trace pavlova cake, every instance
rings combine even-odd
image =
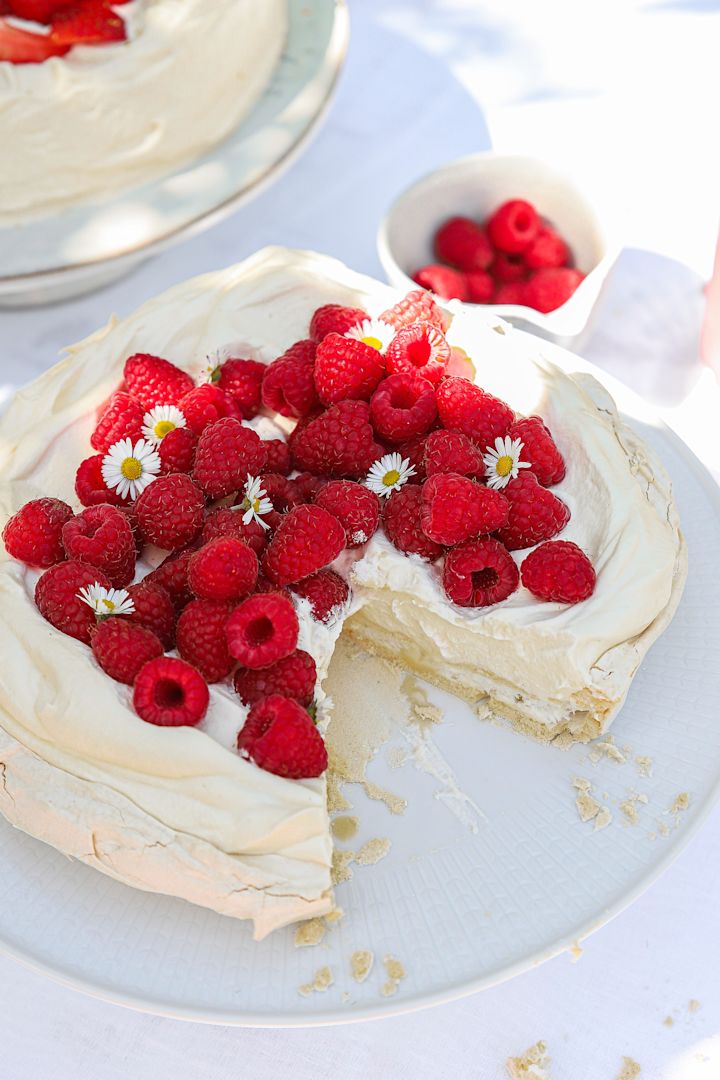
[[[67,358],[16,396],[0,426],[0,629],[3,645],[0,666],[0,807],[11,822],[126,883],[170,894],[255,922],[256,934],[330,910],[332,846],[326,805],[324,729],[333,719],[322,685],[340,633],[541,739],[587,740],[607,730],[645,653],[673,616],[683,587],[687,559],[668,480],[601,386],[567,353],[561,367],[542,359],[542,343],[485,314],[441,307],[422,290],[404,297],[321,256],[268,248],[243,264],[180,285],[69,350]]]
[[[268,83],[283,48],[287,29],[287,0],[136,0],[0,0],[0,145],[6,148],[0,173],[0,224],[12,224],[138,185],[197,158],[228,135],[252,109]]]

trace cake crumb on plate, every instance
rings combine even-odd
[[[304,996],[308,996],[314,992],[323,992],[333,985],[334,979],[332,972],[329,966],[323,966],[316,971],[311,982],[303,984],[298,987],[298,993]]]
[[[548,1055],[545,1042],[540,1040],[517,1057],[509,1057],[506,1062],[506,1069],[511,1080],[552,1080],[548,1071],[551,1060]]]
[[[359,983],[363,983],[370,973],[374,962],[374,955],[372,951],[368,950],[356,950],[352,955],[350,961],[351,974],[354,980]]]
[[[623,1063],[621,1069],[616,1078],[616,1080],[634,1080],[641,1073],[641,1066],[632,1058],[625,1056],[622,1059]]]

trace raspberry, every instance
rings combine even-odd
[[[265,468],[267,472],[277,473],[286,476],[292,471],[292,465],[290,451],[287,443],[280,439],[272,439],[270,440],[263,440],[266,452],[266,457]]]
[[[133,691],[133,707],[143,720],[161,726],[196,726],[205,715],[209,702],[209,692],[207,684],[198,671],[184,660],[163,656],[147,661],[136,675]]]
[[[92,634],[91,647],[96,660],[105,673],[118,682],[132,685],[141,667],[148,661],[163,654],[163,647],[160,641],[152,631],[142,626],[133,624],[123,617],[110,617],[101,620]]]
[[[524,253],[524,259],[526,266],[533,269],[559,267],[565,266],[569,258],[569,251],[564,241],[557,232],[548,226],[541,226],[535,238]]]
[[[185,473],[190,473],[193,468],[197,443],[197,437],[189,427],[176,428],[163,437],[157,449],[161,460],[161,473],[166,474],[174,472]]]
[[[315,499],[315,504],[335,516],[341,523],[345,531],[345,547],[355,548],[367,543],[378,528],[380,513],[380,501],[378,496],[371,490],[363,485],[350,481],[332,481],[323,487]]]
[[[152,631],[159,638],[165,650],[172,648],[175,642],[176,614],[172,598],[168,590],[159,584],[157,578],[151,581],[148,574],[142,581],[129,587],[128,593],[133,601],[135,610],[131,615],[127,616],[127,620]]]
[[[84,460],[78,468],[75,481],[75,492],[82,505],[87,507],[104,503],[119,505],[124,501],[116,492],[107,487],[102,475],[103,454],[96,454]]]
[[[436,420],[437,408],[434,388],[431,382],[412,371],[391,375],[383,381],[373,395],[370,405],[370,418],[377,434],[390,442],[400,442],[425,434]],[[401,331],[398,336],[408,331]]]
[[[568,268],[549,268],[535,271],[525,285],[524,302],[529,306],[541,312],[547,313],[557,309],[570,298],[585,277],[579,270]]]
[[[247,524],[243,523],[243,512],[236,508],[222,507],[208,513],[201,536],[204,544],[218,537],[232,537],[245,542],[259,557],[263,553],[268,541],[268,533],[254,518]]]
[[[446,330],[450,321],[450,317],[435,301],[431,294],[422,288],[412,291],[404,298],[380,315],[379,319],[398,330],[418,322],[428,322],[435,326],[442,332]]]
[[[386,360],[388,374],[398,374],[407,373],[419,375],[434,384],[438,383],[445,373],[446,365],[450,358],[451,350],[442,332],[429,323],[420,322],[400,329],[387,349]]]
[[[237,745],[240,754],[268,772],[291,779],[300,779],[320,776],[328,766],[327,752],[322,738],[309,715],[297,702],[280,694],[272,694],[257,703],[252,707],[238,736]]]
[[[78,595],[80,589],[96,583],[106,588],[110,588],[110,581],[97,568],[72,560],[56,564],[45,571],[38,580],[35,589],[35,602],[42,616],[57,629],[89,645],[92,631],[96,624],[95,612]]]
[[[422,489],[416,485],[405,485],[388,497],[383,512],[383,525],[389,540],[399,550],[407,554],[416,554],[428,560],[433,560],[439,557],[443,550],[441,545],[430,539],[423,531],[421,521],[423,502]]]
[[[132,531],[137,555],[143,550],[144,540],[138,522],[134,504],[130,503],[118,507],[118,510],[126,517]]]
[[[199,534],[203,525],[205,505],[202,492],[189,476],[179,473],[158,477],[143,491],[136,501],[135,506],[139,524],[143,534],[148,541],[163,549],[176,550],[193,541]]]
[[[194,666],[208,683],[218,682],[228,676],[234,665],[234,660],[229,654],[225,630],[228,619],[233,609],[232,603],[203,599],[194,599],[185,608],[178,619],[177,628],[177,647],[181,657]]]
[[[370,412],[368,403],[359,401],[346,401],[333,406],[309,423],[290,444],[296,469],[317,474],[328,474],[334,477],[346,477],[357,478],[365,475],[372,464],[384,451],[376,444],[369,418]]]
[[[519,578],[517,566],[508,551],[497,540],[490,538],[469,540],[450,551],[445,560],[443,571],[443,587],[450,600],[462,607],[483,607],[498,603],[505,599],[517,589]]]
[[[440,420],[446,429],[460,432],[478,444],[482,450],[493,445],[496,438],[505,435],[514,418],[514,413],[510,407],[499,399],[487,393],[469,381],[460,377],[449,377],[442,382],[437,391],[437,401]]]
[[[271,694],[281,694],[298,702],[300,706],[307,707],[312,703],[317,677],[316,665],[311,655],[302,650],[297,650],[288,656],[268,667],[258,670],[243,668],[237,670],[234,677],[234,688],[245,705],[251,706]]]
[[[52,498],[40,498],[27,503],[7,521],[2,533],[2,539],[9,554],[29,566],[47,568],[65,559],[65,552],[62,541],[62,528],[74,515],[68,503]]]
[[[425,435],[408,440],[401,444],[397,449],[403,460],[407,459],[410,465],[415,469],[415,473],[408,479],[408,483],[420,483],[426,479],[426,473],[424,461],[427,442],[429,436]]]
[[[167,592],[175,609],[181,609],[193,598],[187,582],[189,560],[193,552],[192,548],[170,554],[159,566],[145,577],[141,584],[158,586]]]
[[[237,600],[246,596],[254,589],[257,580],[258,562],[255,552],[246,544],[236,538],[228,537],[218,537],[201,548],[190,557],[188,569],[188,583],[193,593],[199,598],[218,601]]]
[[[490,274],[483,270],[468,272],[465,275],[465,279],[468,301],[476,304],[487,304],[492,302],[493,297],[495,290],[494,281]]]
[[[267,667],[291,654],[296,649],[299,630],[298,618],[291,600],[285,595],[267,592],[255,594],[242,602],[231,614],[226,625],[226,637],[230,654],[245,667],[256,669]]]
[[[226,360],[216,369],[217,375],[213,374],[213,382],[234,400],[236,406],[245,419],[252,419],[261,409],[261,390],[265,367],[261,362],[251,359],[231,358]]]
[[[490,270],[496,281],[503,284],[520,282],[525,280],[528,275],[527,265],[523,254],[508,254],[501,252],[497,252]]]
[[[282,355],[281,357],[303,362],[311,366],[314,366],[317,348],[317,342],[309,338],[299,340],[289,347]]]
[[[510,508],[507,525],[498,531],[498,539],[510,550],[522,549],[550,539],[563,529],[570,519],[570,511],[566,504],[551,492],[540,485],[535,475],[529,470],[524,470],[505,486],[503,491],[510,504]]]
[[[493,260],[493,250],[485,232],[477,223],[466,217],[456,216],[448,220],[438,228],[434,240],[434,251],[438,260],[465,272],[486,270]]]
[[[308,601],[310,605],[313,618],[322,623],[330,623],[334,621],[339,611],[346,603],[350,594],[349,586],[336,572],[330,569],[323,569],[290,586],[292,592],[297,596]]]
[[[192,378],[167,360],[147,354],[140,353],[132,356],[125,361],[124,376],[128,394],[147,411],[158,405],[177,405],[180,399],[194,387]]]
[[[317,476],[307,472],[302,472],[295,476],[293,480],[298,503],[312,502],[325,485],[330,482],[330,478],[326,476]]]
[[[111,397],[101,414],[90,440],[92,447],[104,455],[115,443],[124,438],[130,438],[134,443],[143,437],[142,429],[144,412],[140,405],[125,392],[116,392]]]
[[[540,227],[540,220],[533,206],[525,200],[514,199],[505,202],[492,214],[487,223],[487,232],[492,243],[499,251],[510,254],[523,252],[535,238]]]
[[[542,600],[566,603],[575,603],[585,600],[595,591],[596,573],[586,554],[574,543],[567,541],[549,541],[541,544],[526,557],[521,566],[522,584],[535,596]]]
[[[190,430],[197,436],[210,424],[229,415],[233,415],[235,411],[232,399],[227,396],[223,390],[212,384],[206,383],[192,389],[179,400],[178,407],[184,415]]]
[[[526,296],[526,282],[508,282],[500,285],[495,294],[494,303],[500,305],[502,304],[527,306]]]
[[[529,462],[539,482],[546,487],[559,483],[565,476],[565,463],[548,429],[540,417],[532,416],[514,422],[510,427],[508,433],[512,439],[520,439],[523,444],[520,456],[522,460]]]
[[[284,516],[263,556],[263,571],[273,583],[282,585],[296,582],[331,563],[342,551],[345,545],[345,531],[339,520],[321,506],[304,504],[291,510]]]
[[[444,265],[436,264],[429,264],[418,269],[412,279],[423,288],[431,291],[443,299],[457,299],[463,301],[468,299],[467,287],[464,276],[461,272]]]
[[[69,519],[62,527],[62,540],[68,558],[95,567],[103,572],[114,587],[122,588],[128,585],[134,577],[136,556],[135,538],[129,521],[116,507],[109,505],[97,505],[86,509],[76,516]]]
[[[262,402],[267,409],[291,418],[300,419],[312,413],[319,404],[315,382],[313,367],[304,361],[283,356],[267,366],[262,386]]]
[[[423,503],[421,513],[422,529],[429,538],[442,545],[452,545],[460,543],[476,535],[493,532],[504,525],[508,520],[509,505],[507,499],[498,491],[485,487],[466,477],[451,473],[443,473],[430,478],[422,488]]]
[[[384,375],[384,359],[378,350],[359,340],[333,333],[326,336],[318,346],[314,373],[318,396],[323,404],[330,405],[347,400],[369,400]]]
[[[250,475],[256,476],[263,468],[265,461],[265,451],[263,443],[255,431],[234,418],[224,418],[208,426],[200,437],[196,451],[193,479],[197,482],[209,498],[216,499],[229,495],[241,489]]]
[[[349,307],[337,304],[327,304],[317,309],[312,316],[310,324],[310,337],[316,342],[321,342],[327,336],[332,333],[343,335],[349,330],[368,317],[367,313],[362,309]]]
[[[446,473],[454,473],[480,480],[486,474],[481,450],[466,436],[459,432],[448,431],[440,429],[432,432],[428,435],[424,445],[424,469],[428,477]]]

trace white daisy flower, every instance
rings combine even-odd
[[[109,488],[116,491],[123,499],[129,495],[132,500],[136,499],[147,486],[155,479],[161,468],[161,460],[153,445],[141,438],[133,446],[132,439],[126,438],[114,444],[103,458],[101,470],[104,481]]]
[[[219,348],[206,356],[204,365],[198,374],[197,382],[201,384],[208,383],[212,384],[218,381],[220,374],[220,368],[222,361]]]
[[[80,589],[76,596],[85,603],[100,617],[105,617],[132,614],[135,610],[134,602],[127,591],[123,589],[106,588],[98,584],[98,582]]]
[[[257,521],[265,530],[271,527],[261,516],[272,512],[273,504],[262,487],[260,477],[248,476],[244,489],[244,499],[234,508],[243,511],[242,523],[247,525],[253,520]]]
[[[344,336],[361,341],[366,344],[384,354],[396,333],[396,329],[380,319],[366,319],[351,328]]]
[[[381,497],[388,497],[392,492],[400,489],[416,471],[408,458],[403,458],[397,451],[384,456],[373,464],[365,480],[365,485]]]
[[[520,469],[530,467],[530,463],[520,460],[520,455],[524,445],[520,439],[514,439],[508,436],[495,438],[495,449],[487,445],[483,459],[487,472],[486,482],[489,487],[497,489],[505,487],[511,479],[515,479],[518,475]]]
[[[180,409],[172,405],[161,405],[153,408],[144,414],[142,432],[147,442],[159,445],[163,438],[173,430],[186,426],[186,418]]]

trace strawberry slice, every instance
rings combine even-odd
[[[124,20],[106,3],[96,0],[78,0],[80,1],[56,14],[51,23],[51,40],[60,46],[71,46],[76,44],[95,45],[127,40]]]
[[[41,63],[54,56],[63,56],[68,50],[69,46],[54,41],[49,37],[13,27],[4,20],[0,18],[0,61],[8,61],[15,64],[34,63]]]
[[[67,0],[6,0],[4,7],[12,14],[18,18],[43,24],[49,24],[56,13],[67,5]]]

